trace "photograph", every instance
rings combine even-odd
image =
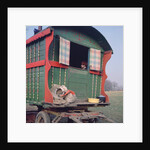
[[[44,26],[26,26],[26,123],[123,123],[123,26]]]

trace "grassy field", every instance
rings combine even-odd
[[[123,123],[123,91],[109,91],[111,92],[106,92],[109,97],[110,105],[105,107],[91,108],[88,109],[94,111],[99,111],[101,112],[110,119],[111,119],[116,122],[119,123]]]

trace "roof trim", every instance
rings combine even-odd
[[[34,41],[47,35],[51,33],[51,32],[50,28],[46,28],[48,29],[43,30],[40,32],[39,32],[30,38],[26,40],[26,44],[28,44]]]
[[[62,27],[67,28],[69,28],[79,31],[88,35],[97,41],[100,46],[101,47],[102,47],[104,51],[112,51],[113,54],[113,51],[107,40],[105,38],[98,30],[91,26],[50,26],[48,27],[40,32],[39,32],[30,38],[26,40],[26,44],[29,44],[34,41],[47,35],[51,33],[51,29],[53,28],[53,29],[61,27],[62,29]]]

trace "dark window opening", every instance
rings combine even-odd
[[[70,66],[78,68],[87,69],[88,61],[88,49],[90,48],[80,45],[79,45],[75,43],[71,42],[70,45]]]

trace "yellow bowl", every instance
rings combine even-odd
[[[93,103],[99,103],[99,99],[92,98],[88,98],[88,102]]]

